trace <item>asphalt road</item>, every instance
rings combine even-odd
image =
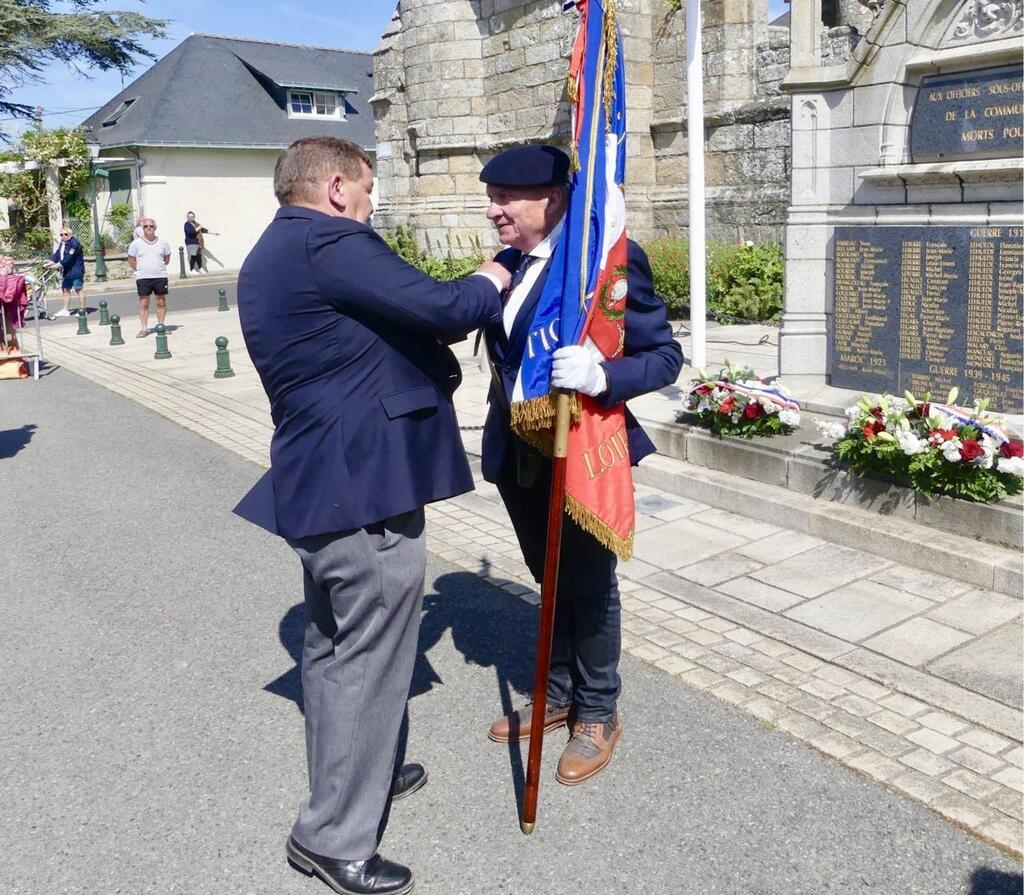
[[[218,307],[218,289],[225,289],[229,305],[234,308],[236,296],[236,280],[226,281],[205,282],[202,275],[189,278],[183,281],[173,275],[169,278],[168,305],[168,323],[172,323],[175,312],[197,309]],[[121,315],[123,327],[130,318],[135,318],[137,324],[138,306],[138,296],[133,287],[122,291],[103,293],[90,293],[89,283],[85,288],[87,312],[91,321],[98,316],[100,299],[107,301],[109,313]],[[47,293],[48,312],[53,315],[63,306],[59,288]],[[77,319],[73,317],[41,321],[41,326],[77,325]],[[75,312],[79,306],[77,296],[72,292],[70,309]],[[155,326],[155,303],[151,299],[150,324]],[[138,326],[125,328],[124,332],[132,334]]]
[[[300,572],[287,546],[230,515],[231,505],[261,473],[257,467],[125,399],[57,368],[40,381],[0,382],[0,675],[0,829],[0,892],[9,895],[185,893],[189,895],[319,895],[328,889],[288,868],[282,848],[306,781],[298,673]],[[394,809],[381,852],[413,866],[421,895],[489,895],[495,893],[618,895],[819,895],[833,893],[904,895],[1007,895],[1021,892],[1020,865],[923,809],[635,659],[624,660],[624,736],[609,771],[582,787],[567,788],[552,780],[560,741],[547,738],[537,831],[529,838],[520,834],[516,808],[526,754],[486,740],[488,722],[529,687],[534,611],[476,578],[431,559],[406,754],[429,766],[430,784]]]

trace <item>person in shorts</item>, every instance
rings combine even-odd
[[[62,273],[61,283],[63,307],[54,317],[70,317],[69,307],[72,288],[76,292],[81,308],[85,309],[86,303],[83,287],[85,273],[83,248],[80,242],[74,237],[69,225],[64,225],[60,232],[60,241],[50,260],[45,266],[54,269],[60,269]]]
[[[158,324],[164,323],[166,314],[166,298],[168,291],[168,281],[167,266],[171,256],[171,248],[168,240],[156,236],[156,225],[154,219],[146,218],[142,221],[143,236],[133,240],[128,249],[128,261],[135,274],[139,303],[140,330],[136,338],[143,338],[149,333],[148,324],[150,295],[156,295],[156,312]]]

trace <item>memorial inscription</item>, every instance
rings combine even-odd
[[[949,75],[930,76],[923,79],[919,87],[911,119],[910,147],[912,160],[918,162],[967,158],[995,158],[1020,156],[1024,147],[1024,99],[1020,66],[1009,66],[1001,68]]]
[[[956,385],[964,402],[988,397],[993,410],[1010,413],[1024,413],[1024,357],[1022,299],[1024,292],[1024,226],[916,227],[840,227],[835,229],[834,308],[831,331],[831,383],[838,387],[874,392],[887,391],[942,394]]]

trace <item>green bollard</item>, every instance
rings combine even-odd
[[[220,379],[233,377],[235,374],[230,365],[230,361],[228,347],[228,338],[221,336],[215,339],[216,353],[216,369],[214,373],[214,378]]]
[[[100,315],[99,320],[99,326],[109,326],[111,323],[108,308],[108,303],[104,300],[99,302]]]
[[[229,311],[225,289],[218,289],[218,311],[223,312]]]
[[[90,334],[85,310],[80,310],[77,312],[78,322],[78,327],[76,335],[85,335]]]
[[[158,324],[156,327],[156,351],[154,355],[154,359],[170,359],[172,355],[168,348],[166,329],[164,324]]]
[[[179,279],[186,279],[187,277],[185,262],[185,250],[184,246],[179,246],[179,262],[180,270]]]
[[[121,345],[125,344],[121,331],[120,322],[120,318],[118,315],[114,315],[110,318],[111,336],[109,344],[113,346]]]

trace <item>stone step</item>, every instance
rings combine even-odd
[[[640,417],[640,422],[656,444],[660,455],[698,467],[719,471],[807,496],[821,503],[843,505],[904,524],[913,523],[925,529],[957,535],[969,543],[972,539],[1020,551],[1024,537],[1024,503],[1019,495],[989,506],[946,497],[928,498],[902,485],[849,473],[832,458],[831,440],[817,431],[816,421],[838,419],[805,412],[803,426],[792,435],[750,440],[732,437],[721,438],[696,425]]]
[[[840,545],[871,553],[911,567],[926,570],[1021,599],[1024,577],[1020,551],[962,536],[931,527],[900,514],[882,514],[849,502],[823,500],[782,485],[739,476],[734,470],[725,471],[659,454],[646,458],[634,471],[636,482],[758,520],[804,532]]]

